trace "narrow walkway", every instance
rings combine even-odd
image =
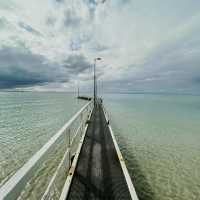
[[[68,196],[67,200],[127,200],[131,199],[129,192],[120,164],[114,145],[112,139],[102,108],[99,103],[93,111],[84,142],[79,158],[76,169]]]

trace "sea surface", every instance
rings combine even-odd
[[[141,200],[200,200],[200,96],[184,95],[120,94],[105,94],[102,95],[116,137],[138,194]],[[56,133],[70,118],[75,113],[87,102],[75,99],[75,94],[61,93],[21,92],[0,92],[0,183],[5,182],[18,169]],[[54,174],[51,165],[44,174],[43,169],[39,171],[40,176],[46,180],[49,174]],[[33,189],[29,189],[22,199],[27,199]],[[38,196],[32,195],[31,199],[38,199]],[[43,183],[36,186],[40,189]],[[50,155],[55,156],[56,154]]]
[[[67,122],[86,102],[75,99],[75,94],[62,93],[40,92],[0,92],[0,184],[2,184],[13,174],[35,153]]]
[[[200,200],[200,96],[184,95],[161,95],[139,94],[113,94],[111,95],[104,95],[104,99],[107,110],[110,116],[112,126],[121,150],[126,162],[139,197],[144,200]]]

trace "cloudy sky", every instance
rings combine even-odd
[[[102,57],[104,60],[97,62],[97,70],[100,90],[107,92],[157,92],[200,93],[200,1],[194,0],[91,0],[0,0],[0,89],[8,89],[47,90],[57,90],[72,91],[76,89],[78,80],[82,90],[89,90],[92,85],[92,65],[95,57]]]

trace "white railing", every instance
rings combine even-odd
[[[71,163],[72,158],[76,151],[85,129],[86,122],[91,114],[93,107],[93,101],[90,101],[84,106],[62,127],[34,156],[20,169],[0,188],[0,200],[29,199],[30,194],[33,198],[31,199],[40,199],[44,200],[49,199],[59,199],[60,194],[69,170]],[[43,171],[49,166],[50,170],[46,172],[45,177]],[[43,177],[43,183],[39,182],[39,176]],[[54,165],[50,164],[54,161]],[[35,185],[36,189],[33,188]]]
[[[110,124],[108,113],[105,108],[103,104],[102,106],[103,110],[106,121],[108,125],[108,127],[110,131],[111,136],[113,141],[118,158],[124,175],[126,181],[130,194],[132,200],[139,200],[134,186],[129,173],[125,162],[119,147],[115,137],[114,133]]]

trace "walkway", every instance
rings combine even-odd
[[[105,117],[102,107],[99,103],[93,111],[91,118],[82,148],[72,182],[69,193],[67,199],[70,200],[127,200],[131,199],[130,193],[118,158],[114,145]]]

